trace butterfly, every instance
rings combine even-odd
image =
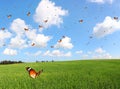
[[[58,40],[59,43],[63,42],[62,41],[62,39]]]
[[[26,67],[26,69],[29,73],[29,75],[31,78],[35,78],[40,75],[43,71],[43,69],[37,72],[33,69],[30,67]]]
[[[49,22],[47,21],[49,20],[44,20],[45,23]]]
[[[114,17],[114,20],[118,20],[118,17]]]
[[[11,14],[6,17],[10,18],[12,17],[12,16]]]
[[[81,23],[84,21],[82,19],[78,21]]]
[[[30,30],[28,28],[24,28],[25,32],[26,31]]]
[[[51,46],[51,48],[54,48],[54,46]]]
[[[39,25],[39,28],[43,28],[43,26]]]
[[[28,11],[27,16],[30,16],[31,13],[29,12]]]
[[[62,38],[65,38],[65,36],[62,36]]]
[[[92,36],[88,37],[91,39],[94,37]]]
[[[35,42],[34,44],[33,42],[31,46],[35,46]]]
[[[4,31],[6,29],[4,27],[0,29]]]

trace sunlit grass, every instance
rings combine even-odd
[[[120,60],[93,60],[89,61],[79,61],[61,62],[56,62],[38,63],[28,63],[18,64],[4,65],[0,65],[0,89],[120,89]],[[37,78],[35,79],[30,78],[26,70],[25,69],[26,66],[29,66],[37,70],[42,69],[45,71]]]

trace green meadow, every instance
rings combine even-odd
[[[28,63],[16,64],[4,65],[0,65],[0,89],[120,89],[120,60],[83,60],[81,61],[74,61],[56,62],[37,63]],[[35,79],[30,78],[27,71],[26,71],[25,67],[26,67],[29,66],[33,68],[37,71],[38,71],[41,69],[43,69],[44,70],[42,74],[38,77]]]

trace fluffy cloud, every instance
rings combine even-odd
[[[118,20],[118,21],[114,19],[109,16],[108,16],[106,17],[105,17],[104,21],[101,23],[95,24],[97,25],[93,28],[93,32],[94,36],[99,37],[97,38],[103,37],[107,35],[111,34],[116,31],[120,30],[120,20]]]
[[[28,25],[26,25],[25,21],[19,18],[18,18],[14,20],[13,21],[11,24],[10,29],[18,35],[18,36],[22,36],[25,32],[24,28],[28,28]]]
[[[84,59],[111,59],[112,57],[110,54],[110,53],[103,49],[99,47],[99,48],[94,49],[96,50],[90,51],[89,51],[86,53],[82,51],[82,54],[80,56]],[[78,53],[79,55],[79,51],[77,51]]]
[[[11,37],[13,35],[11,33],[6,30],[7,31],[4,31],[0,30],[0,40],[4,40]]]
[[[0,30],[0,46],[2,46],[6,43],[4,43],[6,39],[10,38],[12,35],[11,33],[6,30],[4,31]]]
[[[49,40],[50,42],[51,37],[50,36],[46,36],[43,34],[37,34],[35,30],[32,30],[27,33],[26,34],[26,35],[30,41],[31,44],[34,43],[36,44],[33,46],[38,47],[46,47],[48,42]]]
[[[63,23],[62,15],[63,16],[64,16],[69,12],[67,10],[63,10],[62,7],[58,6],[56,6],[54,2],[47,0],[41,0],[41,1],[37,7],[35,13],[34,18],[35,22],[36,22],[46,28],[47,28],[53,25],[57,25],[58,26],[62,23]],[[47,22],[43,22],[46,20],[47,20]]]
[[[17,51],[12,49],[6,48],[3,53],[3,54],[8,55],[17,55]]]
[[[21,48],[19,49],[27,47],[26,40],[23,39],[19,36],[15,36],[17,37],[11,38],[10,43],[10,45],[9,46],[13,48]]]
[[[105,53],[103,54],[99,54],[93,55],[93,58],[96,59],[111,59],[112,57],[109,53]]]
[[[42,55],[47,56],[52,56],[49,50],[48,50]]]
[[[97,53],[101,53],[99,54],[104,53],[105,53],[105,50],[101,49],[103,48],[98,48],[94,51]]]
[[[89,2],[96,3],[105,4],[103,3],[108,3],[112,4],[113,2],[113,0],[88,0]]]
[[[38,34],[33,41],[34,43],[35,41],[36,46],[41,47],[46,47],[47,46],[47,42],[52,38],[48,36],[46,36],[43,34]]]
[[[84,52],[81,50],[79,51],[74,52],[77,54],[82,54]]]
[[[92,58],[103,59],[109,59],[113,57],[107,52],[105,52],[107,51],[101,48],[96,48],[98,49],[95,49],[94,53],[92,57]]]
[[[113,57],[105,50],[101,48],[97,48],[97,50],[96,48],[93,54],[92,58],[103,59],[109,59]]]
[[[53,46],[56,48],[60,48],[69,49],[73,48],[73,44],[71,42],[71,38],[70,38],[66,36],[67,37],[63,38],[61,42],[56,42],[58,43]]]
[[[43,34],[39,34],[37,33],[37,29],[33,29],[28,25],[25,23],[25,21],[19,18],[16,19],[12,21],[14,22],[12,22],[10,27],[12,31],[16,33],[16,37],[12,38],[11,37],[10,43],[10,47],[23,48],[28,47],[29,44],[30,47],[33,43],[35,44],[34,47],[46,47],[47,46],[47,42],[52,38],[48,36],[46,36]],[[26,28],[29,30],[27,31],[23,30]],[[27,44],[25,43],[28,43],[28,46]]]
[[[32,53],[26,52],[25,54],[29,56],[38,56],[43,52],[40,51],[36,51],[38,52]]]
[[[49,50],[47,51],[42,55],[46,56],[50,56],[63,57],[70,57],[72,55],[71,52],[69,52],[65,53],[59,50],[54,50],[50,52]]]
[[[36,29],[33,29],[26,32],[26,37],[31,40],[34,40],[36,37],[37,36]]]

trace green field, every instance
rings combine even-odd
[[[38,63],[26,63],[18,64],[4,65],[0,65],[0,89],[120,89],[120,60],[85,60],[81,61],[77,61],[61,62],[56,62]],[[38,77],[39,78],[33,79],[29,77],[27,72],[25,69],[26,66],[29,66],[37,70],[42,69],[45,71]]]

